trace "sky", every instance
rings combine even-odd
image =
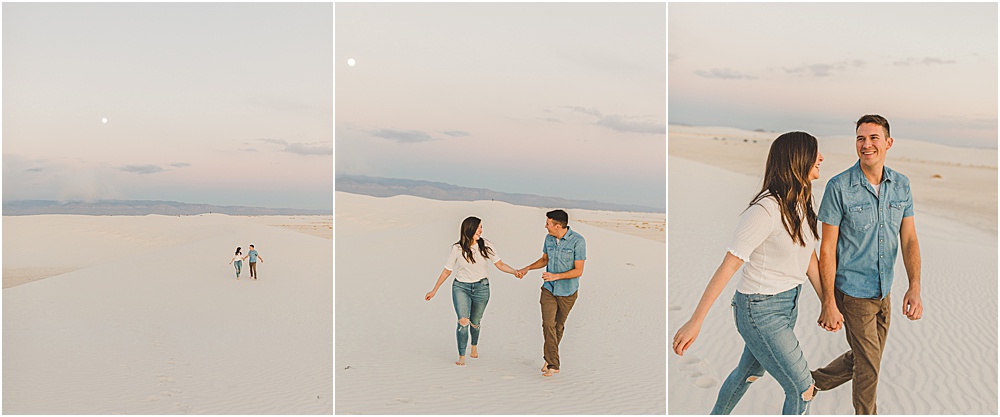
[[[866,113],[882,114],[889,120],[893,138],[908,138],[964,147],[997,148],[998,59],[997,2],[981,3],[671,3],[668,8],[669,123],[762,129],[779,132],[802,130],[817,135],[853,135],[856,120]]]
[[[449,3],[427,4],[374,3],[337,3],[336,8],[336,98],[335,147],[336,173],[443,182],[461,186],[508,192],[664,208],[666,201],[666,6],[661,3],[547,3]]]
[[[226,205],[333,210],[333,5],[321,3],[4,3],[2,16],[3,100],[3,200],[41,199],[54,200],[138,199]]]

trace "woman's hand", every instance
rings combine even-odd
[[[425,300],[429,301],[430,300],[433,298],[436,293],[436,290],[432,290],[431,292],[426,293],[425,298]]]
[[[673,340],[673,349],[676,354],[683,356],[684,352],[690,347],[699,335],[701,327],[701,323],[689,320],[676,333]]]

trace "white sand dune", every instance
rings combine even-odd
[[[504,261],[517,269],[539,259],[545,231],[545,210],[494,202],[441,202],[406,196],[382,198],[336,193],[336,412],[344,414],[661,414],[666,412],[664,340],[665,244],[653,240],[602,229],[573,221],[587,216],[584,211],[570,210],[570,226],[587,238],[588,257],[577,303],[571,312],[561,346],[562,372],[550,378],[541,377],[542,339],[539,303],[540,270],[532,271],[521,281],[490,266],[491,297],[483,319],[479,359],[467,358],[467,367],[454,366],[457,355],[455,336],[456,319],[451,300],[450,278],[431,301],[424,300],[442,269],[451,244],[457,240],[460,222],[470,214],[483,219],[484,236],[495,244]]]
[[[995,231],[979,229],[958,221],[925,212],[918,203],[915,218],[922,255],[922,300],[925,308],[922,320],[910,321],[902,315],[899,304],[908,285],[901,256],[897,261],[892,293],[893,314],[881,369],[877,400],[880,414],[998,414],[997,357],[997,236]],[[668,333],[670,337],[689,318],[711,276],[723,258],[740,213],[760,186],[760,176],[745,175],[670,155],[668,159],[669,197]],[[736,330],[729,305],[737,280],[735,276],[709,312],[699,338],[683,357],[668,353],[669,414],[706,414],[711,410],[722,382],[737,363],[744,344]],[[843,332],[829,333],[816,326],[820,304],[808,282],[801,300],[796,332],[811,370],[824,365],[848,349]],[[779,414],[783,398],[782,391],[774,379],[767,376],[752,386],[733,414]],[[812,414],[853,414],[850,382],[834,390],[820,393],[812,405]],[[840,171],[825,163],[823,181]],[[817,199],[821,198],[824,184],[818,181],[813,185]],[[985,191],[996,193],[995,176],[992,190]]]
[[[4,266],[36,267],[61,262],[78,270],[3,290],[3,413],[12,414],[315,414],[333,412],[331,240],[261,224],[261,219],[207,215],[178,217],[154,216],[131,217],[31,216],[4,219]],[[259,281],[235,280],[234,268],[227,264],[234,248],[254,243],[266,262],[258,264]]]

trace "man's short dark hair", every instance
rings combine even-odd
[[[251,248],[253,248],[255,246],[251,244],[251,245],[248,246]]]
[[[866,123],[870,123],[878,125],[882,127],[885,133],[886,138],[891,137],[890,133],[890,129],[889,122],[883,117],[879,115],[875,114],[869,114],[861,117],[856,123],[856,131],[862,124]]]
[[[568,227],[568,214],[564,210],[558,209],[546,213],[547,218],[552,219],[555,223],[559,224],[564,228]]]

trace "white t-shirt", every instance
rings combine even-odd
[[[242,260],[243,255],[238,255],[234,256],[231,262],[240,261]]]
[[[745,210],[741,216],[733,238],[727,250],[745,262],[737,291],[746,294],[767,294],[771,295],[786,291],[799,285],[807,279],[806,272],[815,249],[816,240],[807,224],[803,224],[803,233],[806,245],[802,246],[794,242],[784,227],[779,206],[773,197],[767,196]]]
[[[473,258],[476,262],[472,263],[468,262],[465,258],[462,250],[458,244],[453,245],[451,252],[444,268],[453,271],[455,279],[462,282],[470,283],[477,282],[484,278],[488,278],[487,269],[487,265],[496,263],[502,259],[489,241],[484,239],[486,247],[493,249],[492,255],[488,259],[484,259],[479,250],[478,244],[473,244],[472,248]]]

